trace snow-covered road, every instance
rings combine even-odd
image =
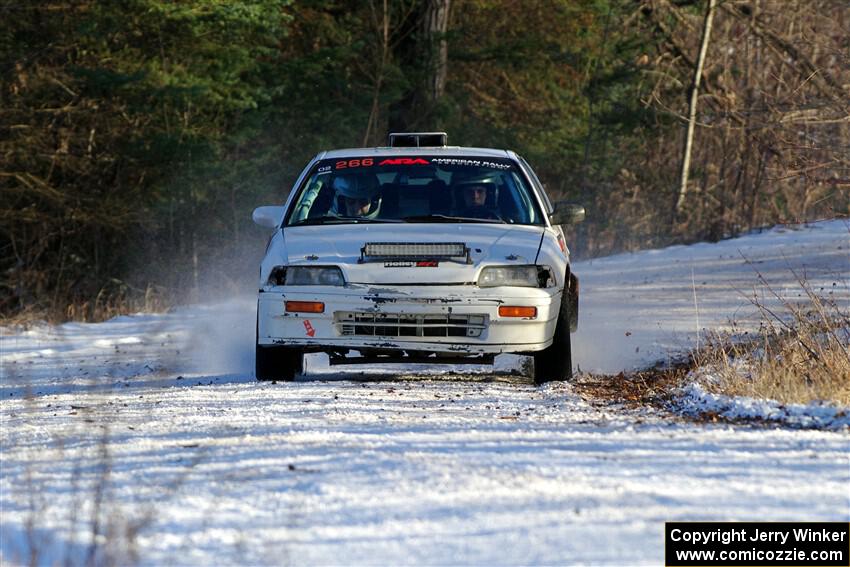
[[[251,301],[199,307],[168,314],[123,317],[98,325],[74,324],[3,332],[0,390],[0,563],[29,563],[34,548],[41,564],[85,562],[92,548],[92,517],[99,517],[97,553],[121,563],[166,564],[662,564],[664,520],[850,520],[850,436],[845,433],[686,423],[654,412],[587,403],[567,385],[533,386],[513,372],[519,359],[506,357],[493,370],[436,367],[328,368],[320,356],[309,357],[307,376],[292,384],[259,384],[250,377],[254,316]],[[717,328],[733,317],[742,325],[752,324],[745,294],[757,281],[753,267],[786,296],[798,293],[790,266],[845,304],[850,296],[850,239],[846,223],[835,221],[800,230],[777,230],[730,241],[617,256],[575,265],[582,279],[581,331],[575,336],[575,363],[586,369],[614,372],[673,355],[695,342],[697,328]]]

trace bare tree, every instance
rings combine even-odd
[[[373,92],[371,108],[362,144],[363,146],[367,145],[369,140],[378,115],[380,95],[386,67],[390,55],[389,28],[389,19],[388,0],[383,0],[383,3],[380,22],[375,18],[375,24],[379,31],[380,35],[380,61]],[[370,6],[374,15],[374,5],[370,1]]]
[[[412,81],[406,95],[390,109],[389,126],[391,130],[426,129],[434,127],[433,123],[435,110],[444,93],[447,74],[448,47],[446,37],[448,31],[451,0],[427,0],[418,4],[417,14],[409,22],[410,28],[401,34],[406,38],[399,44],[397,55],[401,64],[412,71]]]
[[[692,86],[691,86],[687,133],[685,138],[681,169],[678,199],[676,205],[676,212],[680,213],[684,202],[688,184],[692,147],[695,127],[700,84],[709,43],[714,16],[717,4],[717,0],[710,0],[706,12],[699,55],[694,71]]]
[[[450,0],[429,0],[427,6],[423,24],[424,35],[427,47],[430,55],[428,59],[430,68],[427,75],[429,86],[428,93],[430,105],[434,105],[443,95],[445,88],[447,72],[448,45],[445,36],[448,30],[449,18]]]

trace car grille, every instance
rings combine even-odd
[[[487,315],[437,314],[403,314],[347,312],[334,312],[334,321],[340,334],[344,336],[414,337],[480,337],[488,322]]]

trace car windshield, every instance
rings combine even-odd
[[[323,160],[316,164],[302,185],[287,214],[286,226],[371,222],[393,222],[440,223],[463,222],[541,225],[544,219],[525,176],[512,160],[503,158],[436,156],[381,156]]]

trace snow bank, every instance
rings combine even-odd
[[[609,374],[646,368],[658,362],[673,363],[679,354],[697,347],[707,330],[738,332],[757,329],[763,316],[750,301],[755,290],[764,288],[758,281],[760,275],[782,298],[792,301],[805,299],[795,274],[804,275],[812,289],[844,306],[850,305],[850,228],[844,219],[794,226],[780,226],[769,230],[715,243],[703,243],[623,254],[577,262],[572,267],[579,279],[581,292],[578,331],[573,337],[573,362],[583,370]],[[759,297],[761,304],[773,308],[779,303],[776,297]]]
[[[751,397],[729,396],[710,392],[702,385],[694,380],[682,388],[679,396],[673,401],[673,408],[680,413],[694,417],[717,416],[731,420],[751,420],[785,425],[797,428],[833,430],[850,430],[850,408],[839,407],[827,402],[819,402],[808,404],[783,404],[775,400],[756,399]]]

